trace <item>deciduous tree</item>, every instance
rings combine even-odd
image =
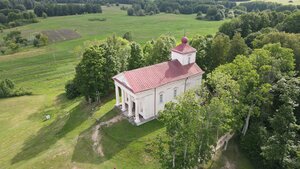
[[[171,54],[171,52],[170,52],[173,47],[175,47],[176,43],[176,42],[175,38],[170,36],[164,35],[162,35],[154,42],[152,51],[151,51],[149,55],[150,57],[148,60],[150,63],[147,64],[154,64],[159,63],[170,60]]]
[[[233,61],[236,56],[240,54],[245,55],[249,54],[248,53],[249,48],[248,47],[245,42],[243,38],[242,38],[240,33],[236,33],[233,37],[230,43],[230,48],[228,54],[228,60],[226,61],[230,62]]]
[[[130,70],[142,67],[144,64],[143,56],[143,52],[141,47],[138,43],[134,42],[133,41],[130,45],[131,49],[130,55],[128,59],[128,70]]]

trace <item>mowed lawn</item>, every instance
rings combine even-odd
[[[20,30],[25,37],[30,37],[34,33],[47,30],[70,29],[80,34],[82,38],[50,44],[45,47],[27,49],[15,54],[0,56],[0,79],[8,78],[14,80],[18,87],[23,87],[33,92],[33,95],[6,99],[0,99],[0,168],[72,168],[126,168],[130,169],[139,168],[159,168],[158,162],[146,151],[145,145],[152,141],[157,134],[163,130],[162,125],[156,121],[137,127],[132,126],[125,120],[103,130],[103,145],[104,157],[99,157],[92,149],[91,133],[97,119],[104,120],[109,118],[118,113],[114,108],[114,102],[113,95],[103,101],[102,106],[89,106],[80,98],[71,101],[66,99],[64,95],[64,86],[66,82],[74,77],[74,68],[81,59],[74,51],[74,47],[81,46],[88,40],[103,39],[114,34],[121,35],[128,31],[133,32],[134,40],[143,43],[162,34],[168,34],[173,35],[179,40],[184,31],[190,37],[197,34],[214,34],[223,22],[195,21],[195,15],[184,15],[164,14],[142,17],[128,17],[125,11],[121,11],[116,7],[103,7],[103,14],[93,14],[59,17],[50,17],[42,20],[38,23],[16,28],[14,29]],[[88,21],[92,18],[106,18],[106,21]],[[51,114],[51,120],[44,121],[44,115]]]

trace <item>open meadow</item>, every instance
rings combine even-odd
[[[101,141],[101,149],[93,150],[95,141],[91,138],[95,131],[96,121],[106,121],[119,114],[114,108],[115,101],[113,96],[102,100],[102,106],[87,105],[83,98],[72,100],[67,100],[64,95],[64,84],[74,77],[74,68],[81,59],[74,49],[78,46],[83,46],[84,42],[88,40],[103,39],[114,34],[121,36],[128,31],[133,32],[133,39],[138,42],[143,43],[162,34],[174,35],[178,40],[185,30],[187,36],[214,34],[223,21],[199,21],[195,19],[195,15],[185,15],[163,14],[141,17],[130,17],[126,15],[126,11],[122,11],[117,7],[103,7],[103,14],[92,14],[58,17],[50,17],[46,19],[40,19],[39,23],[13,28],[21,31],[23,36],[29,37],[38,32],[54,30],[72,30],[67,32],[73,39],[68,41],[63,37],[57,37],[58,41],[41,48],[29,48],[14,54],[0,56],[0,79],[8,78],[14,81],[18,87],[23,87],[33,92],[33,96],[27,96],[4,99],[0,99],[0,169],[15,168],[98,168],[105,169],[120,168],[124,169],[145,168],[159,168],[159,164],[147,150],[147,145],[164,129],[161,123],[156,120],[138,127],[133,126],[124,119],[109,127],[105,127],[100,129]],[[44,115],[51,114],[51,120],[44,121]],[[106,18],[105,21],[94,20],[94,18]],[[1,36],[11,30],[5,30]]]

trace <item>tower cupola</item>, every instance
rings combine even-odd
[[[195,63],[196,57],[196,52],[197,52],[195,48],[191,47],[188,43],[188,39],[187,37],[183,37],[181,40],[181,44],[180,44],[174,48],[173,48],[171,52],[171,56],[172,60],[173,60],[177,59],[182,65],[186,65],[188,64]]]

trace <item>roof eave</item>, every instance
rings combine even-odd
[[[133,93],[138,93],[132,89],[124,83],[118,79],[114,77],[113,76],[113,80],[117,81],[119,83],[129,90]]]
[[[185,52],[182,52],[175,49],[172,49],[173,52],[176,52],[182,54],[188,54],[193,53],[198,51],[194,50],[196,51]]]

